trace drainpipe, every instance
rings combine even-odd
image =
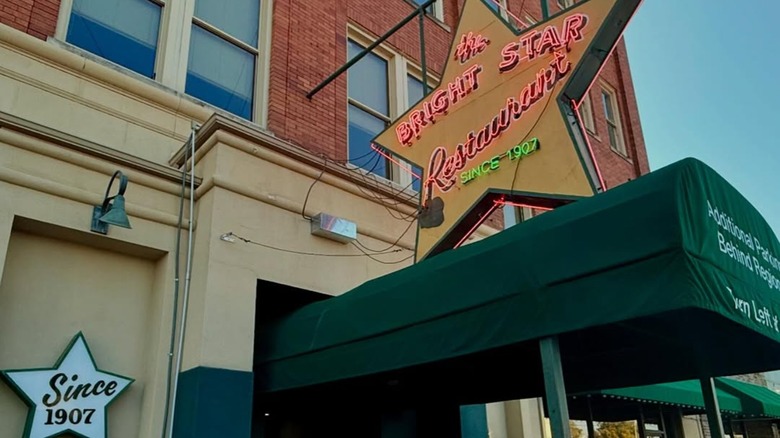
[[[181,326],[176,347],[176,365],[173,373],[171,389],[167,394],[165,421],[164,425],[168,432],[163,434],[163,438],[173,436],[173,431],[178,383],[182,365],[182,355],[185,336],[191,280],[193,247],[194,200],[195,190],[194,184],[195,174],[195,143],[198,126],[193,121],[189,142],[190,160],[191,166],[190,170],[189,217],[187,253],[184,290],[181,319]],[[172,323],[171,342],[171,348],[169,354],[169,371],[173,356],[177,306],[178,308],[179,274],[179,242],[181,223],[180,223],[177,237],[175,290],[174,309],[174,318]],[[183,171],[183,182],[187,172],[187,149],[185,148]],[[183,193],[179,207],[183,205]],[[181,220],[181,209],[180,211],[180,222]],[[169,373],[169,383],[171,378]]]

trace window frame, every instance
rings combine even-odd
[[[256,0],[259,2],[258,33],[257,48],[234,36],[203,19],[195,16],[194,12],[196,0],[192,1],[193,6],[191,15],[190,26],[184,27],[187,29],[189,44],[187,44],[187,62],[182,69],[184,73],[183,90],[186,90],[186,78],[189,67],[189,52],[192,48],[192,42],[191,38],[192,26],[197,26],[208,33],[251,54],[254,59],[254,74],[252,80],[252,102],[251,115],[248,120],[255,121],[259,109],[258,106],[258,97],[256,89],[258,85],[258,76],[257,71],[260,67],[261,26],[263,25],[263,14],[262,7],[265,2],[264,0]],[[218,107],[200,98],[187,94],[189,96],[217,109]],[[223,108],[218,109],[233,114]]]
[[[573,6],[575,2],[575,0],[557,0],[557,4],[561,10],[564,10]]]
[[[444,23],[444,9],[443,0],[436,0],[432,5],[433,13],[426,12],[426,15],[430,17],[435,19],[441,23]],[[419,4],[414,0],[406,0],[415,8],[419,7]]]
[[[163,46],[164,30],[167,12],[173,2],[170,0],[145,0],[160,7],[160,22],[158,32],[157,46],[155,52],[155,57],[153,69],[153,77],[150,78],[129,68],[125,67],[99,55],[67,42],[67,36],[72,15],[74,0],[60,0],[57,21],[55,29],[54,38],[60,42],[81,52],[87,53],[112,64],[117,66],[121,71],[125,71],[135,76],[136,75],[155,82],[159,82],[160,74],[164,60],[162,50]]]
[[[153,79],[145,78],[180,93],[187,98],[207,105],[216,112],[249,121],[263,128],[267,127],[270,66],[270,51],[271,45],[273,0],[260,0],[257,48],[253,48],[255,59],[255,73],[253,78],[252,109],[252,119],[245,119],[207,102],[185,93],[187,71],[189,64],[190,39],[193,25],[197,25],[209,32],[245,50],[249,45],[233,37],[201,19],[194,16],[195,4],[196,0],[146,0],[161,6],[161,12]],[[58,42],[71,48],[75,51],[94,56],[107,62],[111,61],[67,42],[67,33],[70,22],[74,0],[61,0],[54,37]],[[143,76],[130,69],[115,64],[123,72],[127,73],[135,78]],[[209,27],[203,27],[200,23],[205,23]]]
[[[509,22],[509,17],[506,11],[508,8],[507,4],[507,0],[498,0],[498,5],[497,11],[499,14],[504,20]],[[484,0],[487,2],[494,4],[496,4],[496,1],[492,0]]]
[[[595,119],[593,111],[592,100],[589,90],[584,96],[579,106],[583,110],[580,110],[580,116],[583,122],[583,126],[587,132],[595,136],[597,132],[595,123]]]
[[[607,131],[606,132],[607,140],[612,151],[628,159],[628,151],[624,134],[619,102],[619,96],[616,90],[610,85],[604,82],[600,82],[601,94],[602,110],[604,110],[604,117]],[[611,109],[614,116],[615,120],[610,120],[606,109],[606,103],[604,99],[604,95],[609,96]],[[615,128],[618,145],[616,146],[612,144],[609,134],[610,127]]]
[[[372,52],[387,62],[388,74],[388,109],[389,117],[387,121],[388,126],[411,108],[408,104],[408,89],[407,76],[411,76],[418,80],[422,81],[422,72],[419,66],[385,44],[380,44]],[[377,178],[389,181],[400,186],[407,191],[416,193],[418,191],[412,189],[412,175],[400,169],[398,165],[391,160],[387,160],[388,177],[386,178],[374,173],[370,173]],[[369,46],[377,38],[353,25],[348,25],[346,42],[351,40],[365,48]],[[349,112],[349,105],[353,105],[377,117],[381,118],[386,117],[370,108],[365,109],[360,102],[350,97],[348,91],[345,111]],[[439,79],[428,72],[428,88],[429,92],[438,85]],[[349,157],[349,134],[347,129],[346,149]],[[347,161],[347,165],[355,169],[364,170],[360,167]],[[400,159],[403,163],[411,165]],[[349,86],[347,82],[347,91]]]

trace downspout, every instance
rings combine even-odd
[[[181,326],[176,347],[176,363],[173,375],[171,380],[171,367],[174,355],[174,343],[176,330],[179,286],[180,282],[179,275],[179,265],[181,226],[185,184],[187,172],[187,165],[188,151],[185,146],[184,157],[182,187],[182,194],[180,202],[179,227],[177,237],[175,280],[174,310],[172,323],[168,370],[169,374],[169,390],[166,397],[166,407],[164,419],[164,427],[163,438],[173,436],[173,431],[178,383],[182,365],[182,355],[186,326],[191,279],[193,246],[194,199],[195,193],[194,181],[195,169],[195,146],[197,126],[193,121],[189,141],[189,156],[191,161],[190,176],[188,240],[184,290],[181,319]]]
[[[178,315],[178,305],[180,286],[180,250],[181,234],[183,215],[184,202],[186,191],[186,184],[187,170],[186,165],[188,154],[188,144],[192,139],[192,132],[188,139],[188,143],[184,144],[184,165],[182,169],[181,190],[176,239],[174,279],[173,312],[171,323],[171,333],[169,345],[168,360],[167,366],[166,393],[163,427],[160,437],[165,438],[168,427],[170,409],[173,360],[175,351],[176,331],[176,327]]]

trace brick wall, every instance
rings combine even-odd
[[[41,39],[46,39],[47,36],[53,35],[56,28],[60,0],[0,0],[0,23],[7,25],[34,36]]]
[[[381,35],[414,10],[414,6],[403,0],[378,1],[374,0],[341,0],[321,2],[312,2],[304,0],[279,0],[274,3],[268,126],[276,135],[317,153],[324,153],[337,159],[347,159],[347,92],[346,73],[321,91],[310,101],[305,96],[309,91],[346,61],[347,27],[349,23],[375,36]],[[433,19],[426,18],[427,67],[435,73],[441,73],[451,37],[449,33]],[[409,59],[419,62],[419,32],[416,21],[412,21],[390,38],[387,44]],[[454,23],[454,10],[447,8],[447,20]]]

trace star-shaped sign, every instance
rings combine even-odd
[[[439,86],[373,140],[375,144],[421,167],[423,208],[419,222],[416,256],[418,260],[457,246],[502,202],[513,202],[542,207],[552,208],[585,196],[590,196],[604,189],[584,131],[580,125],[577,107],[619,39],[628,21],[642,0],[586,0],[528,29],[516,31],[485,3],[493,0],[466,0]]]
[[[107,406],[127,388],[135,380],[114,374],[105,372],[98,369],[82,334],[78,332],[53,369],[38,369],[3,371],[0,374],[30,408],[27,419],[24,438],[48,438],[68,434],[85,438],[105,438],[107,434]]]

